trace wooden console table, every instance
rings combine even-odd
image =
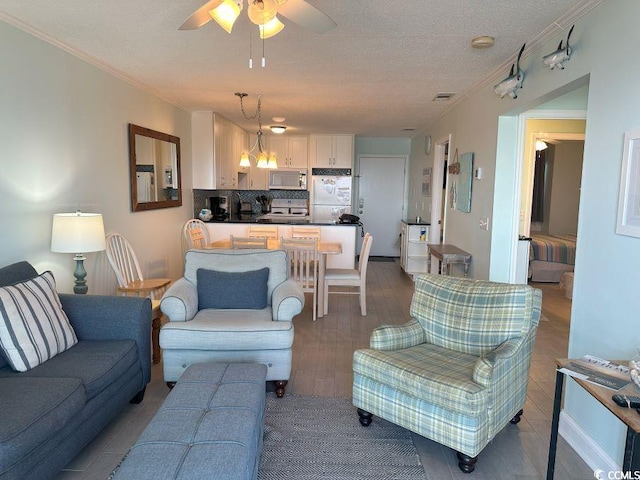
[[[431,256],[439,260],[441,264],[441,273],[444,275],[450,275],[450,264],[464,264],[464,277],[467,277],[469,265],[471,261],[471,254],[453,245],[445,244],[429,244],[429,252]]]
[[[612,390],[577,378],[571,377],[580,386],[603,405],[627,426],[627,431],[622,470],[626,472],[633,472],[640,471],[640,414],[633,408],[626,408],[618,406],[612,399],[612,395],[618,393],[632,395],[638,395],[632,384],[618,391]],[[571,363],[572,359],[556,359],[557,369],[553,413],[546,480],[553,480],[554,476],[560,410],[565,374],[559,370]],[[628,363],[624,359],[615,363]]]

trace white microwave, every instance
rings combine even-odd
[[[269,189],[274,190],[307,190],[307,169],[287,169],[279,168],[277,169],[273,169],[269,171]]]

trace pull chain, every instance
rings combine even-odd
[[[252,36],[251,31],[252,29],[250,27],[249,31],[249,35],[250,39],[249,44],[249,68],[251,69],[253,68],[252,49]]]

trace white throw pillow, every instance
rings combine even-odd
[[[47,271],[35,278],[10,286],[0,287],[0,347],[7,361],[14,370],[22,372],[29,370],[71,347],[77,343],[77,337],[64,311],[56,291],[55,280],[51,272]]]

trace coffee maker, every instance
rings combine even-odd
[[[229,217],[230,212],[229,209],[229,200],[227,196],[221,196],[217,197],[210,197],[210,202],[212,214],[213,218],[217,220],[224,220]]]

